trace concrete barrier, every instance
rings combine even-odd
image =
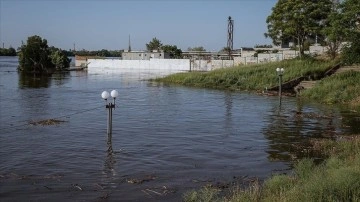
[[[121,73],[125,71],[135,71],[147,73],[151,74],[155,73],[155,75],[161,72],[161,76],[179,72],[190,71],[190,63],[189,59],[161,59],[139,60],[130,60],[108,59],[88,59],[88,73],[93,74],[99,74],[110,73],[112,74],[117,73]]]

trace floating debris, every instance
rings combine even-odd
[[[73,184],[73,187],[76,188],[81,191],[84,190],[77,184]]]
[[[29,124],[37,126],[36,125],[46,126],[51,125],[56,125],[61,123],[66,122],[66,121],[54,119],[46,119],[48,120],[33,121],[29,121]]]
[[[128,182],[126,183],[137,184],[142,184],[142,183],[151,181],[156,179],[156,177],[154,176],[148,175],[150,176],[147,176],[143,179],[129,179],[125,180]]]
[[[141,190],[144,193],[152,198],[155,196],[166,196],[167,194],[176,193],[177,190],[176,189],[172,189],[165,187],[167,186],[163,186],[161,187],[157,187],[159,188],[154,187],[150,189],[149,188]]]

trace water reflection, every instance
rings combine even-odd
[[[54,84],[57,86],[61,86],[65,84],[67,82],[68,82],[70,76],[70,72],[54,72],[56,73],[52,74],[52,77],[54,81]]]
[[[19,74],[19,88],[47,88],[51,86],[51,85],[53,81],[56,86],[61,86],[65,84],[69,80],[70,76],[70,72],[56,72],[50,75],[45,74],[43,75],[38,75],[28,74],[21,72]]]
[[[227,91],[228,92],[225,92],[224,102],[225,106],[225,125],[226,135],[231,135],[231,130],[233,126],[232,121],[232,114],[233,102],[232,93]]]
[[[334,115],[333,111],[329,110],[325,112],[312,111],[305,108],[301,102],[296,102],[296,111],[292,108],[286,108],[289,106],[274,106],[269,118],[270,122],[268,127],[264,131],[264,135],[269,141],[268,148],[266,151],[268,154],[268,158],[272,161],[281,161],[290,162],[305,157],[310,157],[317,158],[309,149],[310,141],[314,138],[333,138],[337,133],[336,129],[341,127],[338,120]]]
[[[32,75],[24,73],[19,73],[19,80],[18,85],[19,83],[19,88],[48,88],[51,84],[51,77],[47,75]]]
[[[110,139],[108,139],[107,146],[107,155],[105,159],[104,168],[104,172],[108,177],[115,176],[116,176],[116,172],[114,168],[114,166],[116,162],[114,155],[114,153],[112,145],[112,140]]]

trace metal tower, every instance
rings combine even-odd
[[[228,19],[228,34],[227,43],[227,47],[229,50],[230,51],[234,50],[233,49],[233,32],[234,20],[231,19],[231,16],[229,16]]]
[[[130,35],[129,36],[129,44],[128,51],[131,52],[131,48]]]

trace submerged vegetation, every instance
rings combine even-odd
[[[360,136],[354,136],[350,137],[342,137],[337,140],[315,140],[312,144],[312,149],[320,152],[329,158],[327,160],[316,166],[312,159],[302,159],[296,164],[292,175],[275,175],[261,184],[255,181],[246,188],[234,187],[226,193],[222,190],[208,186],[196,191],[195,190],[188,192],[184,195],[184,200],[189,202],[192,201],[283,201],[360,201]]]

